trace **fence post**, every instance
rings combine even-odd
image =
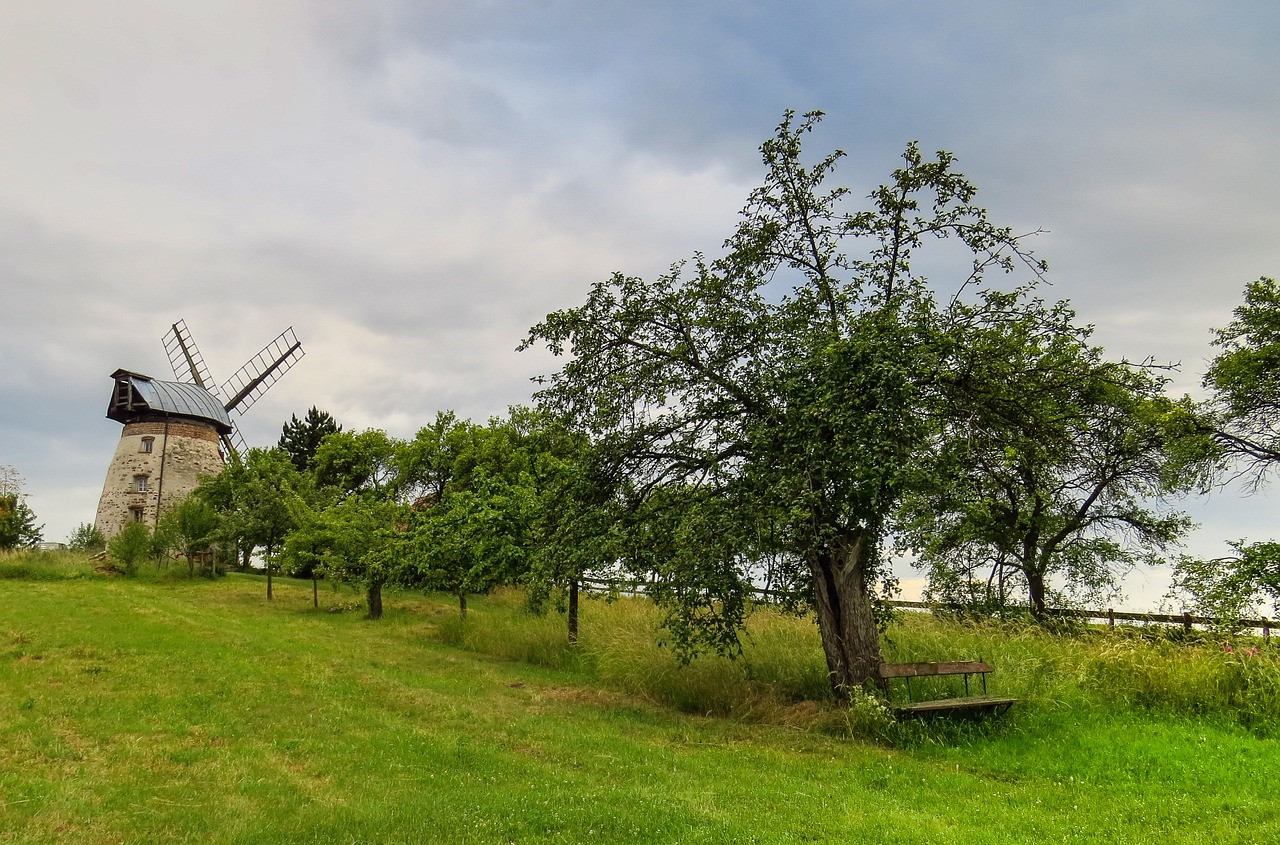
[[[1115,625],[1115,613],[1113,608],[1108,608],[1107,614],[1109,627],[1114,629]]]
[[[1192,633],[1192,617],[1190,612],[1183,611],[1183,626],[1186,633]]]
[[[1270,620],[1264,617],[1261,621],[1264,641],[1264,645],[1269,645],[1271,637]]]

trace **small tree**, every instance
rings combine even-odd
[[[182,556],[188,563],[189,575],[194,575],[196,558],[202,558],[210,576],[215,574],[211,551],[219,532],[221,521],[217,512],[210,504],[197,496],[190,496],[164,511],[158,521],[156,535],[161,538],[166,550]]]
[[[0,465],[0,551],[23,547],[33,547],[43,539],[43,527],[37,524],[35,515],[28,505],[22,492],[24,481],[15,468],[5,465]]]
[[[91,523],[81,523],[73,531],[68,538],[68,548],[74,551],[85,552],[99,552],[105,549],[107,543],[101,532]]]
[[[222,522],[216,539],[240,550],[242,565],[247,565],[254,550],[262,549],[267,577],[267,598],[271,600],[275,559],[287,535],[295,526],[293,501],[306,486],[305,477],[298,473],[285,453],[278,449],[254,449],[241,456],[236,456],[222,472],[203,481],[194,493],[213,507]]]
[[[362,586],[366,593],[369,620],[383,616],[382,587],[399,576],[398,545],[402,537],[398,527],[403,524],[403,508],[395,503],[366,494],[349,496],[320,511],[307,511],[299,517],[299,526],[287,536],[283,553],[285,558],[306,563],[316,572],[322,572],[326,577]]]
[[[129,576],[136,575],[139,563],[155,554],[151,529],[144,522],[131,522],[109,541],[107,547],[110,557],[119,563],[124,573]]]
[[[528,534],[534,503],[530,487],[479,470],[471,476],[469,488],[449,492],[441,502],[413,515],[411,535],[405,541],[414,567],[412,581],[420,586],[447,591],[458,597],[460,614],[466,616],[468,594],[483,592],[498,584],[516,580],[527,562]]]
[[[342,428],[329,413],[320,411],[313,405],[301,421],[293,414],[290,421],[284,425],[278,444],[279,448],[288,454],[296,469],[300,472],[308,470],[321,443],[328,435],[342,431]]]
[[[43,539],[43,526],[37,524],[35,515],[21,495],[0,495],[0,550],[9,550],[17,548],[28,548],[36,546]]]
[[[400,482],[400,453],[404,444],[380,430],[367,430],[359,433],[339,432],[327,436],[317,450],[312,465],[312,475],[324,494],[298,508],[299,529],[291,533],[286,544],[286,556],[298,567],[310,565],[312,572],[364,586],[370,619],[382,618],[382,588],[388,581],[399,578],[399,558],[395,552],[406,524],[405,508],[399,500],[403,486]]]

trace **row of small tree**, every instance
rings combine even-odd
[[[536,601],[573,590],[563,590],[585,566],[571,563],[587,559],[578,547],[561,554],[573,531],[565,503],[576,494],[588,457],[587,440],[532,409],[519,407],[482,425],[442,412],[411,439],[401,440],[377,430],[344,432],[329,415],[312,408],[304,420],[292,419],[276,449],[255,449],[236,459],[221,474],[205,481],[181,509],[208,510],[218,525],[207,537],[236,550],[243,564],[257,551],[266,563],[268,598],[277,569],[296,577],[326,578],[363,585],[372,619],[382,615],[382,588],[388,584],[447,591],[457,596],[464,614],[467,597],[499,583],[520,582],[531,586]],[[601,564],[603,548],[597,545],[590,563]]]

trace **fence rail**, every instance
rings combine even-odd
[[[1213,617],[1196,616],[1188,612],[1178,614],[1144,613],[1114,610],[1062,609],[1051,608],[1046,611],[1051,616],[1088,622],[1105,621],[1109,627],[1114,628],[1118,622],[1133,622],[1180,626],[1189,634],[1196,626],[1211,627],[1220,625],[1224,621]],[[648,582],[584,578],[579,582],[589,589],[600,589],[638,595],[643,595],[647,592]],[[1272,630],[1277,620],[1263,618],[1230,620],[1241,628],[1260,631],[1265,643],[1270,643]],[[944,605],[917,601],[893,600],[888,603],[893,607],[933,612],[948,608]],[[781,592],[754,588],[750,592],[762,600],[768,601],[782,596]]]

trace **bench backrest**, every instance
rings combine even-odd
[[[986,674],[994,670],[984,661],[956,661],[954,662],[932,663],[925,662],[880,664],[879,677],[883,679],[894,678],[970,674]]]

